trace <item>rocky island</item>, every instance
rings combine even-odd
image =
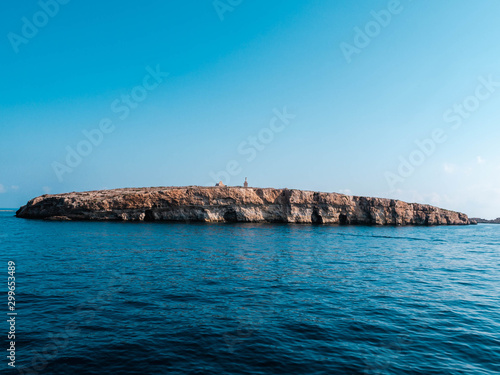
[[[474,224],[467,215],[423,204],[411,203],[390,199],[351,196],[335,193],[328,193],[287,189],[236,187],[210,187],[189,186],[181,187],[132,188],[71,193],[52,195],[44,195],[31,200],[17,211],[16,216],[21,218],[55,220],[174,221],[215,222],[251,222],[356,225],[463,225]]]

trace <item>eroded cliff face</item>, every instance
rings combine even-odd
[[[355,225],[464,225],[471,224],[467,215],[427,205],[406,203],[398,200],[350,196],[334,193],[325,193],[296,190],[267,188],[205,187],[190,186],[185,187],[137,188],[97,191],[40,196],[30,201],[16,212],[16,216],[23,218],[58,220],[108,220],[131,221],[186,221],[209,222],[260,222]]]

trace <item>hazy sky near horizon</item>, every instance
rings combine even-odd
[[[189,185],[211,185],[220,179],[232,185],[241,185],[247,176],[251,186],[293,188],[392,198],[432,204],[486,218],[500,217],[500,94],[499,1],[395,1],[206,0],[164,1],[67,1],[4,1],[0,15],[0,207],[17,207],[42,194],[124,187]]]

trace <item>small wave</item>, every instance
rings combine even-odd
[[[396,239],[400,239],[409,240],[420,241],[441,242],[445,242],[447,241],[442,239],[436,238],[423,238],[404,236],[394,236],[384,235],[362,234],[342,233],[338,233],[338,235],[344,236],[372,238],[377,238]]]

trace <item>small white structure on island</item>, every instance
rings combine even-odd
[[[247,176],[246,178],[245,176],[244,188],[248,188]]]
[[[225,186],[222,181],[220,181],[214,185],[217,187],[225,187]]]

